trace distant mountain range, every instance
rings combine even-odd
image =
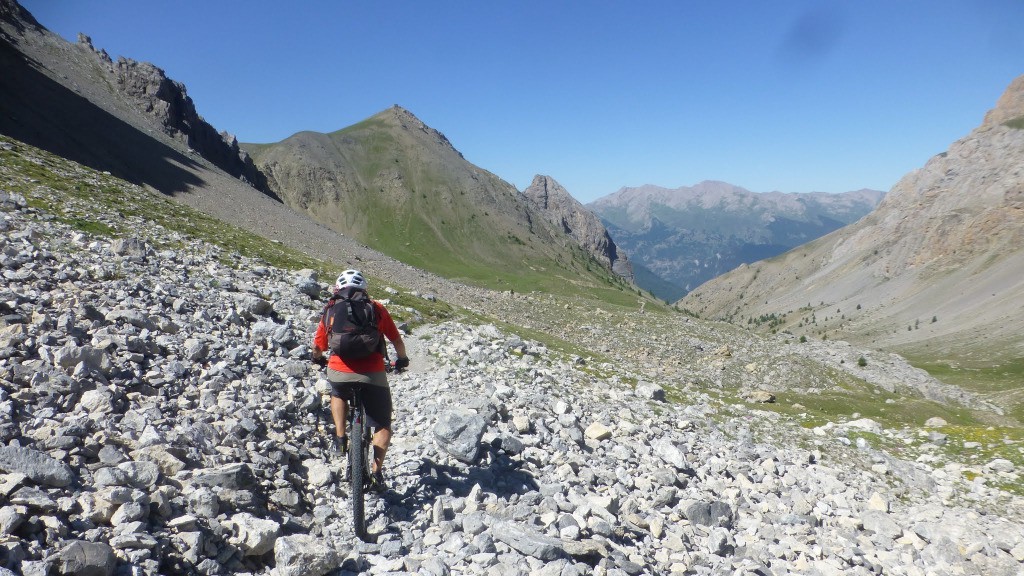
[[[997,358],[1024,358],[1024,153],[1024,76],[1015,79],[979,127],[928,161],[925,166],[904,176],[871,214],[860,221],[778,257],[738,269],[706,283],[685,297],[679,304],[699,314],[817,338],[840,338],[901,351],[914,357],[946,357],[951,362],[982,365]]]
[[[650,185],[623,189],[586,205],[600,217],[619,246],[627,252],[638,270],[637,283],[665,300],[674,301],[701,284],[742,264],[774,256],[831,232],[859,219],[871,211],[883,197],[883,192],[866,189],[838,194],[816,193],[755,193],[724,182],[706,181],[693,186],[670,189]]]

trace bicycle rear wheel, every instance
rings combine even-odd
[[[365,489],[368,472],[366,468],[367,462],[366,429],[365,414],[357,396],[353,408],[352,428],[350,432],[349,461],[350,471],[350,494],[352,505],[354,534],[361,540],[366,540],[367,534],[365,520]]]

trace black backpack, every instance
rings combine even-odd
[[[382,341],[377,323],[378,319],[374,305],[364,290],[349,288],[338,293],[327,305],[324,315],[324,323],[328,333],[328,344],[331,352],[344,359],[357,359],[365,357],[380,350]]]

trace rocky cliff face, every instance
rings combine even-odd
[[[570,195],[566,189],[549,176],[537,175],[523,193],[530,203],[550,222],[574,239],[600,262],[620,276],[633,280],[633,272],[627,256],[620,251],[605,227],[596,216]]]
[[[137,182],[146,182],[168,193],[182,190],[192,178],[181,171],[197,155],[226,173],[266,193],[266,181],[232,135],[218,132],[198,114],[183,84],[167,78],[163,70],[151,64],[122,58],[114,62],[104,50],[95,48],[88,36],[80,35],[75,45],[46,30],[16,2],[5,0],[0,5],[0,57],[4,70],[0,100],[7,113],[0,120],[0,131],[36,145],[110,171]],[[148,132],[155,129],[170,140],[152,143]],[[171,158],[177,162],[177,167],[160,166]]]
[[[684,306],[713,316],[756,317],[766,314],[789,315],[784,325],[800,332],[864,341],[907,349],[939,351],[976,359],[1020,356],[1024,349],[1020,335],[1024,329],[1024,275],[1024,175],[1024,77],[1014,80],[980,127],[902,179],[872,213],[859,222],[778,259],[758,263],[706,284],[682,301]],[[821,310],[843,310],[823,324]],[[814,325],[802,321],[813,311],[819,312]],[[808,313],[794,313],[805,306]]]
[[[84,48],[94,52],[115,79],[118,91],[141,111],[154,119],[163,129],[166,134],[179,140],[224,171],[249,183],[260,190],[266,191],[266,180],[245,151],[240,149],[237,139],[227,132],[219,132],[199,115],[192,100],[188,95],[185,85],[167,77],[163,70],[152,64],[121,57],[114,64],[105,51],[94,49],[89,36],[79,35],[79,44]]]
[[[640,264],[671,285],[658,288],[644,285],[662,298],[673,301],[702,283],[743,264],[774,256],[831,232],[864,216],[878,203],[883,194],[877,191],[865,190],[836,194],[754,193],[729,183],[706,181],[693,186],[670,189],[650,185],[634,188],[624,188],[587,206],[605,222],[613,238]]]

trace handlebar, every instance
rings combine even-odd
[[[402,367],[398,366],[400,358],[393,361],[389,358],[385,357],[384,361],[385,371],[389,373],[394,372],[399,373],[407,369],[408,365],[408,359],[406,358]],[[322,356],[318,359],[311,359],[311,362],[322,370],[326,368],[328,364],[328,356]]]

